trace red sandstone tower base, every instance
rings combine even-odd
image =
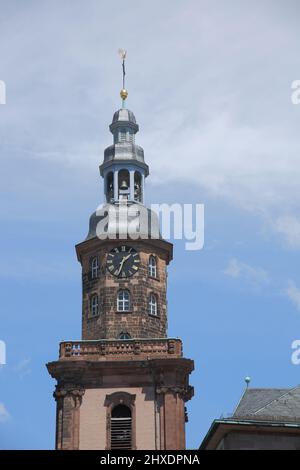
[[[181,357],[181,341],[173,339],[158,340],[101,341],[62,343],[60,360],[47,365],[49,372],[58,382],[54,395],[57,402],[56,448],[68,450],[85,449],[143,449],[158,450],[185,449],[185,426],[186,416],[184,403],[193,396],[193,389],[188,384],[188,377],[193,369],[193,361]],[[122,404],[130,410],[130,415],[127,420],[127,427],[122,426],[122,419],[113,418],[112,411]]]

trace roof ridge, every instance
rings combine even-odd
[[[278,397],[277,398],[273,398],[272,400],[262,407],[254,412],[253,414],[255,415],[262,410],[269,406],[269,405],[275,401],[280,399],[289,393],[295,390],[300,387],[299,385],[298,385],[294,387],[289,389],[286,388],[287,391]],[[281,390],[279,389],[273,389],[276,390]]]
[[[246,387],[244,390],[244,391],[239,400],[233,412],[233,416],[235,414],[242,400],[246,393],[249,389]]]
[[[250,387],[252,388],[248,388],[248,390],[277,390],[291,390],[294,388],[282,387],[275,388],[273,387],[264,387],[258,388],[260,387],[254,388]],[[299,386],[295,387],[296,388]]]

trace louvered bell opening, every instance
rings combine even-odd
[[[111,449],[118,449],[131,450],[131,418],[111,418]]]
[[[123,405],[118,405],[112,410],[111,425],[111,450],[118,449],[131,450],[132,446],[132,427],[131,410],[127,406]]]
[[[126,142],[126,134],[127,136],[126,130],[123,130],[119,132],[119,142]]]

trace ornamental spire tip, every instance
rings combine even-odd
[[[125,100],[126,100],[128,96],[128,92],[125,87],[125,74],[126,76],[125,67],[125,60],[127,55],[127,51],[123,49],[119,49],[118,52],[121,58],[122,62],[123,79],[122,84],[123,84],[122,89],[120,92],[120,94],[122,101],[122,108],[125,108]]]

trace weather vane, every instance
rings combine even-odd
[[[126,76],[125,67],[125,61],[127,53],[127,51],[123,49],[119,49],[118,52],[121,58],[122,62],[123,78],[123,83],[122,81],[123,86],[121,91],[120,94],[122,101],[122,107],[125,107],[125,101],[128,96],[128,93],[125,87],[125,74]]]

